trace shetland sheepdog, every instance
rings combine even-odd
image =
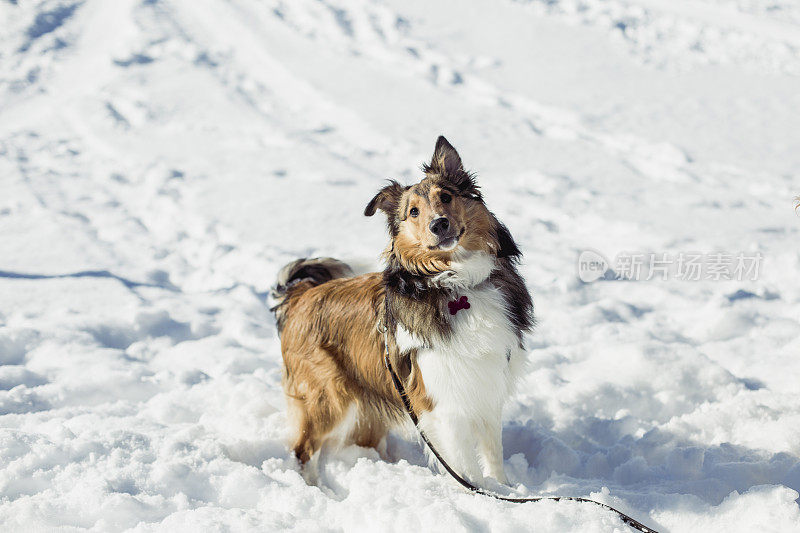
[[[490,478],[505,484],[501,431],[502,409],[527,363],[522,337],[534,326],[532,299],[516,267],[521,253],[507,228],[487,208],[473,174],[464,169],[460,156],[443,136],[438,138],[431,162],[422,166],[424,177],[417,184],[405,186],[391,179],[368,203],[363,214],[369,217],[382,210],[387,218],[390,241],[383,255],[386,266],[383,272],[354,276],[349,266],[332,258],[299,259],[282,268],[272,292],[276,321],[281,338],[284,367],[282,383],[289,408],[289,419],[294,433],[292,448],[308,479],[316,480],[318,450],[333,435],[345,442],[378,449],[384,457],[387,431],[408,421],[401,400],[383,363],[385,345],[381,327],[388,327],[387,341],[391,362],[404,383],[419,424],[451,467],[474,484],[488,487]]]

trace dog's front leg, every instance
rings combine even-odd
[[[504,469],[502,437],[502,427],[500,413],[494,420],[486,421],[475,428],[478,435],[478,447],[485,474],[502,484],[508,484]]]
[[[420,418],[420,426],[451,468],[474,484],[483,486],[483,477],[477,454],[477,447],[478,443],[473,424],[460,413],[437,408],[432,411],[424,414]],[[431,457],[431,461],[435,463],[435,458]]]

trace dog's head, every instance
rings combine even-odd
[[[379,209],[386,213],[392,241],[387,254],[399,261],[403,268],[416,274],[431,275],[445,271],[454,255],[462,251],[481,251],[500,257],[517,258],[520,252],[507,230],[486,207],[473,174],[464,169],[460,156],[444,137],[439,136],[431,162],[423,166],[424,178],[414,185],[404,186],[393,180],[376,194],[365,209],[365,216],[371,216]]]

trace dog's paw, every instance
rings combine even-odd
[[[487,490],[502,496],[508,497],[511,496],[515,496],[515,493],[510,485],[509,485],[507,480],[500,481],[492,477],[485,477],[482,487]]]
[[[448,270],[440,273],[432,277],[432,283],[442,286],[452,285],[457,283],[459,279],[458,273],[452,270]]]

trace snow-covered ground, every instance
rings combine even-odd
[[[571,502],[512,505],[467,494],[446,477],[429,471],[419,444],[398,434],[389,440],[390,463],[358,447],[326,453],[320,487],[306,486],[287,447],[279,342],[264,296],[282,264],[299,256],[331,255],[374,270],[386,238],[382,221],[362,217],[363,208],[386,177],[415,181],[439,134],[445,134],[479,176],[489,206],[509,226],[526,254],[522,270],[534,295],[539,325],[528,341],[532,370],[505,415],[505,469],[519,494],[587,496],[610,504],[663,531],[797,531],[800,527],[800,231],[793,199],[800,190],[800,3],[790,0],[571,0],[375,1],[115,0],[53,1],[1,0],[0,5],[0,530],[53,529],[109,531],[372,530],[624,531],[616,516],[598,507]],[[639,253],[677,260],[682,253],[713,255],[761,257],[758,274],[739,280],[684,280],[674,270],[650,280],[580,282],[577,257],[590,249],[613,261]]]

